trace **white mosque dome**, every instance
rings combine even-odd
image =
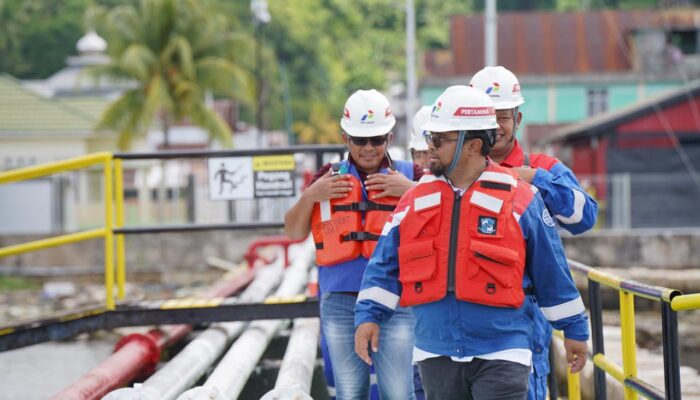
[[[102,53],[106,51],[107,47],[107,42],[94,31],[92,30],[89,32],[78,41],[76,47],[79,53],[83,54],[88,53]]]

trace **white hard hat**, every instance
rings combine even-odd
[[[462,85],[449,87],[439,96],[432,108],[429,121],[420,127],[424,130],[435,132],[464,131],[494,129],[498,129],[494,105],[490,97],[480,90]]]
[[[509,70],[501,66],[494,67],[490,66],[484,68],[475,74],[470,82],[470,86],[480,89],[489,95],[493,101],[496,109],[499,110],[513,109],[523,104],[524,100],[521,91],[519,82],[516,76]]]
[[[368,137],[384,135],[390,132],[395,125],[396,121],[388,101],[385,96],[376,90],[372,89],[370,90],[358,90],[349,97],[345,104],[343,115],[340,124],[344,132],[351,136],[360,137]]]
[[[431,119],[430,118],[431,106],[422,106],[416,113],[413,118],[412,125],[412,129],[413,133],[409,144],[409,148],[418,151],[428,151],[428,146],[424,137],[424,130],[420,128]]]

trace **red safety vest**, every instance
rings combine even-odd
[[[370,258],[375,248],[381,232],[391,213],[398,202],[399,198],[391,197],[370,200],[364,200],[362,193],[362,184],[358,178],[352,175],[350,180],[353,184],[351,192],[344,198],[334,199],[315,204],[311,220],[311,229],[316,248],[316,261],[319,266],[332,266],[347,261],[353,260],[361,255],[366,258]],[[368,195],[370,199],[379,191],[369,191]]]
[[[459,300],[499,307],[519,307],[524,299],[522,284],[525,262],[525,243],[518,220],[534,196],[528,184],[517,179],[517,174],[490,161],[487,168],[478,179],[462,196],[457,196],[449,183],[438,179],[415,186],[407,212],[399,226],[400,239],[399,252],[399,279],[402,285],[401,306],[409,306],[437,301],[445,297],[448,291],[453,291]]]

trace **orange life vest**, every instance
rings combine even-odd
[[[531,201],[534,194],[526,183],[518,181],[515,173],[490,161],[487,168],[478,179],[463,195],[457,195],[447,181],[437,178],[417,185],[412,195],[412,202],[399,226],[400,237],[399,252],[399,279],[402,285],[400,304],[405,307],[441,300],[450,290],[459,300],[498,307],[519,307],[524,299],[522,284],[525,262],[525,243],[518,221],[519,216]]]
[[[388,197],[377,199],[372,199],[379,191],[369,191],[368,196],[371,200],[364,200],[362,192],[363,185],[357,177],[351,175],[350,180],[353,184],[352,189],[345,198],[333,199],[315,204],[311,220],[311,229],[316,248],[316,263],[320,266],[332,266],[347,261],[353,260],[361,255],[366,258],[370,258],[375,248],[383,227],[398,202],[399,198],[395,197]]]

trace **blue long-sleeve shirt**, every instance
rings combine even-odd
[[[518,308],[493,307],[457,300],[452,293],[435,302],[414,306],[416,347],[429,352],[454,357],[462,357],[485,354],[510,349],[530,349],[534,320],[538,305],[549,322],[557,329],[563,330],[565,337],[577,340],[587,340],[589,335],[587,319],[582,301],[569,272],[562,246],[553,220],[538,193],[533,199],[522,214],[512,218],[517,218],[526,244],[526,271],[523,287],[533,285],[536,305],[531,296],[526,296],[524,303]],[[355,326],[367,322],[378,322],[391,317],[401,295],[401,286],[398,280],[398,248],[400,241],[399,227],[409,205],[413,204],[412,191],[408,191],[385,227],[376,249],[366,268],[356,306]],[[518,185],[528,185],[520,181]]]
[[[529,166],[537,170],[531,183],[538,188],[547,208],[563,228],[574,235],[582,233],[592,228],[596,224],[598,209],[597,202],[584,190],[571,170],[557,159],[543,154],[531,153],[529,157]],[[525,154],[516,139],[513,149],[499,165],[510,168],[519,167],[525,165]]]

